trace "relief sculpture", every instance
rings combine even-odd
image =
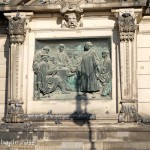
[[[103,96],[109,95],[111,93],[112,77],[112,71],[111,66],[110,53],[108,49],[104,49],[102,53],[103,62],[102,65],[100,77],[100,80],[103,86],[102,95]]]
[[[92,43],[90,42],[86,42],[85,46],[84,47],[84,51],[81,59],[81,63],[80,80],[80,90],[83,92],[92,92],[92,93],[96,92],[100,90],[100,82],[98,80],[98,74],[100,74],[100,72],[99,59],[95,50],[93,49],[92,48]],[[94,98],[94,95],[93,96]]]
[[[45,46],[36,52],[34,57],[33,64],[33,70],[35,75],[34,82],[34,95],[35,99],[76,99],[74,98],[80,99],[86,95],[90,98],[97,99],[95,98],[107,99],[111,99],[111,87],[112,89],[111,82],[112,78],[111,73],[111,66],[110,51],[108,47],[103,47],[103,49],[99,50],[98,46],[94,46],[94,43],[88,41],[82,42],[78,45],[76,41],[73,47],[71,43],[68,45],[66,41],[64,42],[66,43],[54,44],[56,46]]]

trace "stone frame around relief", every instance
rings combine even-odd
[[[111,57],[112,50],[111,41],[111,37],[84,37],[82,38],[67,38],[47,39],[35,39],[35,51],[34,58],[36,54],[36,53],[42,49],[43,47],[48,46],[50,49],[49,56],[47,57],[56,57],[56,54],[58,50],[58,45],[60,44],[64,44],[66,53],[69,58],[70,61],[73,56],[76,52],[79,57],[82,56],[84,50],[84,46],[86,42],[90,41],[93,45],[93,49],[97,51],[96,52],[98,55],[100,62],[100,68],[102,71],[104,59],[102,57],[102,52],[108,52],[109,50],[110,56],[110,61],[112,60]],[[97,81],[100,81],[100,91],[94,92],[94,98],[93,96],[93,92],[81,92],[80,89],[75,89],[75,88],[68,93],[62,94],[60,88],[57,87],[55,91],[54,92],[45,94],[41,93],[38,94],[35,96],[35,90],[36,92],[36,93],[40,91],[36,90],[35,89],[35,85],[36,87],[35,81],[36,75],[34,75],[34,96],[34,100],[75,100],[81,100],[86,98],[89,100],[111,100],[112,98],[112,82],[109,82],[109,86],[111,86],[111,90],[110,94],[103,95],[104,88],[104,84],[99,80]],[[69,78],[71,77],[67,78],[67,85],[69,85],[68,79],[71,79]],[[105,74],[103,74],[103,79],[104,81]],[[110,71],[111,73],[112,71],[112,65]],[[112,77],[111,75],[111,79],[112,81]],[[37,96],[38,95],[39,95],[39,97]]]

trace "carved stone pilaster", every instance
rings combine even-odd
[[[83,11],[80,7],[80,2],[75,2],[77,1],[71,2],[67,1],[69,2],[62,1],[64,2],[61,2],[61,5],[62,7],[60,11],[63,16],[62,24],[61,27],[64,28],[71,28],[82,27],[83,25],[82,19],[83,15]]]
[[[119,48],[120,53],[119,60],[120,60],[120,64],[121,86],[121,99],[124,100],[128,100],[137,99],[137,85],[136,81],[137,77],[136,71],[137,67],[136,52],[136,44],[135,46],[136,40],[136,32],[135,18],[135,14],[134,9],[120,9],[116,10],[112,10],[113,14],[114,12],[117,19],[118,28],[120,40],[120,50]]]
[[[119,48],[119,57],[121,57],[117,60],[121,60],[117,63],[119,63],[119,69],[121,81],[120,85],[121,89],[120,94],[121,92],[121,98],[120,102],[121,106],[121,110],[118,111],[125,116],[124,120],[126,122],[130,122],[135,121],[134,117],[133,116],[134,111],[138,112],[137,107],[134,106],[135,101],[138,101],[138,97],[137,92],[138,94],[137,83],[137,55],[136,38],[136,34],[138,15],[139,17],[142,11],[143,10],[129,9],[119,9],[115,10],[112,10],[112,11],[115,15],[117,18],[117,24],[120,41]],[[130,101],[134,102],[131,105]],[[124,101],[126,102],[121,102]]]
[[[9,76],[9,88],[8,93],[7,112],[5,117],[5,121],[8,122],[18,123],[19,122],[23,122],[23,112],[24,112],[22,107],[23,103],[22,97],[22,85],[23,61],[22,61],[24,57],[24,49],[26,37],[26,32],[29,31],[29,20],[33,13],[27,12],[20,12],[22,13],[16,12],[18,13],[7,13],[3,14],[9,19],[9,30],[10,48],[9,58],[10,60],[9,69],[10,67]]]

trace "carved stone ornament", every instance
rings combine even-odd
[[[22,106],[23,103],[17,102],[13,103],[9,103],[8,108],[8,113],[5,118],[6,122],[9,123],[20,123],[24,122],[24,115],[23,117],[24,113]]]
[[[137,109],[134,103],[121,103],[122,106],[120,111],[119,118],[119,122],[136,122],[138,120],[138,116]]]
[[[129,13],[126,12],[124,13],[120,16],[118,18],[119,29],[120,39],[122,41],[132,41],[134,40],[135,26],[134,20],[133,16]]]
[[[22,44],[24,42],[25,38],[26,31],[25,29],[25,25],[26,21],[25,18],[21,18],[21,17],[19,13],[20,12],[17,12],[15,17],[11,18],[9,21],[9,30],[10,42],[14,44]]]
[[[10,3],[10,0],[0,0],[3,2],[0,2],[1,3],[6,5]]]
[[[64,28],[71,28],[82,27],[83,25],[82,19],[83,15],[83,10],[80,8],[79,3],[80,2],[62,2],[61,5],[62,7],[60,11],[62,13],[63,17],[62,23],[61,27]]]
[[[37,3],[39,4],[43,4],[41,5],[46,4],[55,4],[60,2],[62,0],[38,0]]]

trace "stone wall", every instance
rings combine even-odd
[[[150,27],[150,17],[148,16],[144,16],[139,25],[139,32],[137,36],[137,50],[138,54],[137,58],[138,64],[138,87],[139,107],[139,113],[144,116],[150,116],[150,110],[149,112],[150,104]]]
[[[7,39],[6,41],[7,37],[6,35],[2,35],[4,36],[0,36],[0,119],[4,116],[5,108],[5,104],[7,99],[8,83],[8,65],[9,49],[9,45]]]
[[[138,88],[139,106],[138,104],[139,113],[143,116],[150,116],[149,107],[150,109],[150,40],[149,42],[150,36],[150,17],[146,16],[144,16],[140,22],[139,25],[139,29],[137,33],[137,50],[138,72]],[[90,27],[95,28],[93,32],[92,32],[94,37],[95,36],[94,32],[98,33],[99,31],[99,36],[103,35],[104,36],[110,36],[115,34],[111,32],[114,30],[115,19],[112,14],[108,13],[93,13],[93,18],[89,17],[89,13],[86,13],[83,21],[85,29],[84,31],[78,30],[74,32],[73,30],[71,35],[75,37],[79,35],[82,37],[83,36],[88,35],[86,31],[90,32],[91,31]],[[47,15],[35,15],[30,24],[31,30],[31,32],[29,33],[29,43],[26,42],[25,44],[29,46],[28,44],[32,44],[35,42],[30,40],[36,40],[33,38],[41,38],[42,36],[46,38],[49,37],[54,38],[61,36],[61,35],[56,33],[57,29],[59,29],[59,34],[61,30],[60,28],[60,24],[56,24],[57,14],[53,16],[51,14]],[[6,35],[1,35],[0,38],[0,118],[4,117],[6,99],[7,99],[8,82],[7,77],[8,79],[8,70],[9,70],[8,66],[9,44]],[[43,103],[37,102],[37,104],[40,108],[42,103],[44,109],[46,104],[51,105],[48,103]],[[112,41],[112,46],[114,53],[115,51],[115,46],[114,41]],[[67,35],[62,32],[63,35],[68,36],[69,36],[69,33],[67,29],[66,31]],[[34,48],[34,45],[30,45],[29,49]],[[26,79],[26,74],[24,74],[24,82]],[[35,102],[30,102],[32,103],[28,103],[28,105],[34,104]],[[116,33],[115,36],[113,40],[115,40],[116,38]],[[33,108],[31,108],[27,111],[31,112],[33,112],[29,110]],[[103,23],[101,22],[105,22],[105,26]],[[32,71],[32,68],[30,68],[30,71]],[[50,31],[49,32],[50,29],[54,29]],[[29,53],[35,53],[33,52],[29,51],[31,52]],[[24,57],[27,57],[27,53],[26,56]],[[92,18],[92,23],[91,21]],[[43,25],[44,22],[44,27]],[[55,35],[57,34],[58,36]],[[33,60],[33,55],[32,58]]]
[[[45,113],[49,111],[49,110],[53,110],[54,113],[72,113],[76,110],[77,105],[75,100],[69,100],[63,101],[59,100],[41,101],[37,101],[33,100],[33,86],[31,86],[31,83],[33,83],[33,76],[34,78],[32,65],[35,52],[35,39],[51,39],[76,38],[81,37],[79,38],[102,37],[111,37],[112,52],[113,68],[113,81],[112,85],[113,89],[112,94],[112,100],[92,100],[88,102],[87,108],[89,113],[104,113],[108,111],[110,113],[116,113],[116,78],[115,79],[116,73],[116,69],[115,64],[116,58],[115,53],[116,49],[115,48],[116,32],[113,32],[114,28],[115,20],[113,13],[109,13],[105,12],[106,13],[85,13],[83,20],[84,27],[72,30],[68,29],[62,29],[61,26],[61,15],[58,14],[48,15],[47,14],[39,15],[34,14],[34,16],[31,21],[30,24],[31,31],[29,35],[29,49],[30,53],[27,53],[27,51],[25,51],[24,55],[28,55],[29,60],[26,62],[30,62],[25,66],[28,68],[28,72],[27,76],[29,77],[27,82],[29,83],[22,88],[29,90],[26,92],[27,100],[27,113]],[[35,109],[32,108],[33,104],[35,107]],[[105,21],[105,24],[101,23]],[[84,107],[84,104],[82,104],[82,107]],[[61,109],[64,108],[66,109]]]

